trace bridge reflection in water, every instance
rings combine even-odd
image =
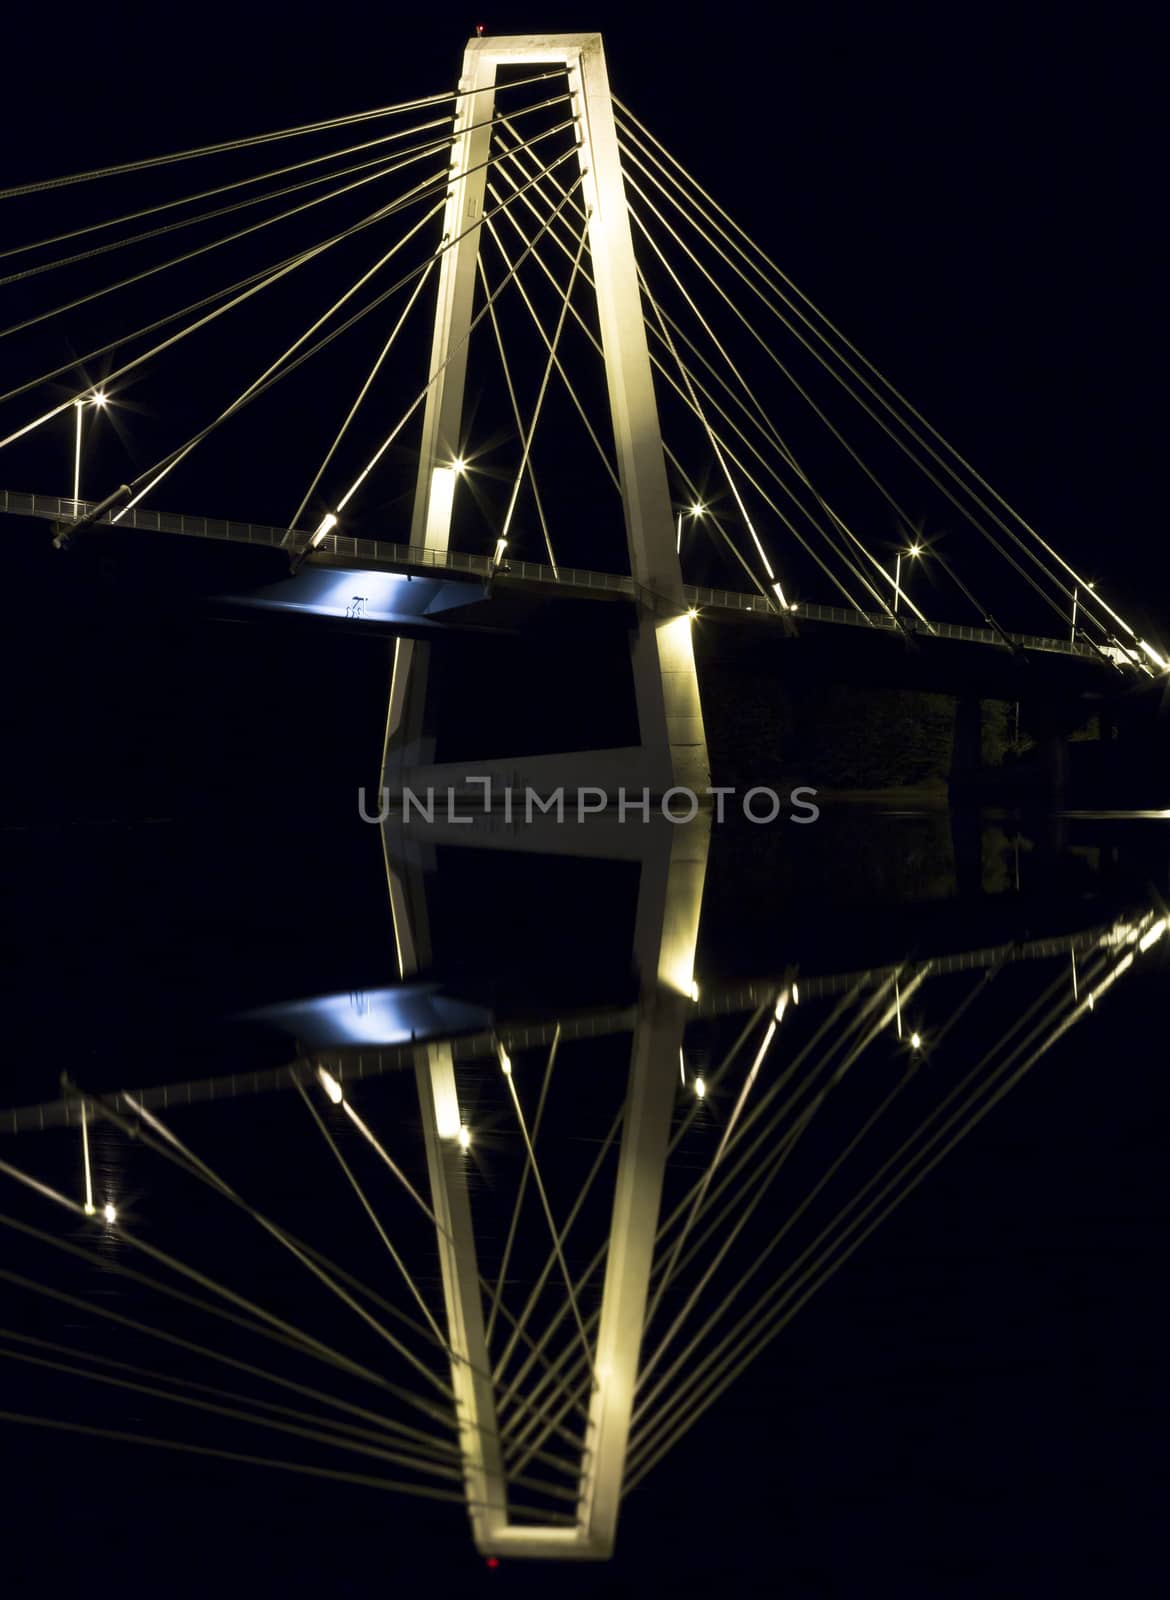
[[[89,1379],[97,1398],[58,1385],[46,1407],[57,1423],[465,1503],[482,1552],[592,1558],[611,1552],[622,1500],[684,1436],[878,1226],[1029,1070],[1136,970],[1164,958],[1166,919],[1155,902],[1050,903],[1046,918],[1009,892],[974,919],[1002,935],[975,948],[920,913],[918,949],[891,950],[879,930],[867,938],[884,959],[844,972],[800,959],[801,927],[852,948],[848,900],[813,919],[754,883],[792,954],[772,973],[732,974],[727,953],[703,945],[701,913],[711,851],[710,815],[688,825],[619,826],[612,817],[504,828],[491,816],[458,828],[387,819],[384,838],[400,983],[269,1013],[299,1044],[284,1067],[246,1076],[128,1088],[68,1083],[60,1100],[3,1114],[0,1170],[21,1204],[3,1219],[16,1253],[0,1272],[33,1330],[46,1327],[37,1307],[86,1309],[86,1347],[14,1328],[3,1334],[3,1353],[33,1370]],[[567,859],[596,873],[616,858],[638,877],[630,915],[568,896],[537,938],[554,953],[567,930],[597,945],[596,971],[633,968],[628,999],[618,996],[558,1009],[521,974],[529,1014],[484,1000],[494,985],[463,979],[445,986],[427,912],[436,860],[457,869],[469,850],[497,863],[501,910],[521,860],[554,875]],[[117,1312],[87,1291],[94,1261],[126,1286]],[[524,951],[479,946],[484,978],[523,966]],[[145,1404],[150,1426],[122,1428],[117,1406],[128,1390]]]

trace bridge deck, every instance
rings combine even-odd
[[[353,563],[382,570],[440,571],[506,586],[538,585],[575,598],[640,600],[658,608],[673,603],[637,584],[631,576],[511,559],[498,570],[489,556],[453,550],[444,551],[329,533],[320,540],[315,552],[333,564]],[[312,534],[273,526],[133,508],[120,516],[120,527],[290,550],[304,547]],[[864,612],[851,608],[799,602],[787,616],[798,622],[802,620],[935,637],[1005,649],[1004,640],[994,629],[939,622],[922,622],[912,616]],[[685,585],[682,603],[710,615],[783,624],[786,616],[770,598],[758,593]],[[0,513],[68,523],[90,512],[94,503],[56,496],[0,490]],[[1101,653],[1089,644],[1033,634],[1007,633],[1012,644],[1020,648],[1101,662]]]

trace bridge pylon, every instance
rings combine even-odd
[[[600,787],[613,797],[620,788],[661,794],[679,784],[703,794],[710,773],[691,633],[683,592],[676,535],[605,57],[600,34],[471,38],[465,53],[443,230],[450,247],[442,255],[410,541],[440,553],[448,549],[460,476],[463,405],[497,77],[502,67],[565,67],[577,130],[577,156],[597,298],[597,309],[631,573],[638,587],[637,625],[630,645],[640,741],[636,747],[498,762],[499,776],[544,789]],[[421,708],[426,701],[430,646],[403,639],[397,649],[382,784],[394,794],[420,783],[459,787],[457,770],[433,767]]]

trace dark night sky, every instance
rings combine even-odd
[[[493,33],[602,27],[615,89],[749,227],[788,272],[1014,503],[1165,627],[1167,558],[1155,447],[1154,341],[1165,273],[1161,228],[1157,52],[1148,15],[1027,8],[825,6],[680,12],[537,9],[482,15]],[[937,1178],[930,1206],[911,1209],[792,1326],[757,1385],[740,1387],[631,1506],[623,1555],[611,1577],[579,1572],[485,1574],[461,1543],[444,1553],[439,1592],[644,1593],[648,1574],[681,1593],[931,1596],[1150,1591],[1166,1409],[1155,1231],[1164,1136],[1145,1077],[1165,1030],[1159,993],[1137,995],[1117,1052],[1099,1019],[1055,1079],[1039,1074]],[[108,1064],[118,1042],[90,1032],[122,970],[150,974],[159,1014],[212,976],[227,1005],[243,1004],[252,969],[265,997],[378,982],[386,930],[377,848],[339,825],[379,737],[385,663],[382,645],[314,641],[311,672],[301,635],[142,620],[122,636],[84,613],[84,578],[52,579],[35,551],[24,569],[58,613],[54,626],[23,604],[9,631],[8,681],[21,683],[5,838],[18,867],[16,1042],[30,1099],[82,1048]],[[340,2],[325,8],[109,5],[29,12],[12,21],[0,122],[5,184],[319,118],[449,86],[477,14],[433,7],[408,15]],[[158,1486],[130,1456],[79,1445],[67,1485],[52,1450],[19,1439],[0,1524],[20,1582],[53,1593],[82,1574],[102,1592],[365,1592],[385,1582],[420,1593],[430,1540],[464,1541],[461,1518],[404,1517],[374,1501],[179,1466]],[[277,795],[271,828],[231,820],[243,796]],[[231,474],[207,485],[193,509],[230,515]],[[307,814],[334,829],[331,852],[306,847]],[[62,988],[74,999],[48,1028]]]

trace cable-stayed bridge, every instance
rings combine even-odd
[[[638,743],[602,752],[577,750],[569,726],[559,755],[498,759],[513,782],[707,792],[711,776],[693,632],[706,616],[794,635],[822,624],[916,644],[935,639],[1095,668],[1121,691],[1166,671],[1164,654],[1046,537],[1022,519],[798,289],[641,122],[612,97],[598,35],[470,40],[457,90],[341,119],[5,191],[0,202],[30,205],[82,184],[140,180],[188,161],[217,163],[209,185],[84,223],[58,216],[41,238],[2,252],[22,296],[73,272],[74,290],[1,329],[33,373],[6,389],[0,444],[15,465],[69,434],[71,496],[5,494],[0,510],[49,521],[59,550],[136,531],[263,546],[277,563],[257,602],[395,626],[382,785],[463,782],[464,768],[436,766],[429,627],[526,593],[627,604]],[[65,1086],[63,1126],[80,1134],[84,1187],[4,1158],[0,1172],[84,1234],[100,1229],[162,1271],[148,1288],[184,1308],[187,1331],[112,1314],[124,1331],[198,1358],[201,1380],[15,1333],[4,1355],[324,1445],[334,1463],[300,1469],[465,1504],[483,1553],[598,1558],[612,1553],[621,1501],[766,1342],[971,1125],[1160,941],[1166,924],[1155,908],[1056,952],[1060,972],[1020,996],[1012,1027],[978,1022],[989,977],[1032,968],[994,955],[928,1039],[955,1052],[952,1084],[923,1073],[924,1036],[902,1022],[929,975],[925,965],[825,989],[821,1013],[783,977],[711,1014],[738,1021],[701,1078],[687,1067],[688,1032],[702,1004],[694,966],[711,823],[706,810],[687,826],[658,828],[640,843],[630,1050],[601,1063],[593,1105],[549,1090],[568,1027],[510,1042],[494,1032],[492,1079],[460,1080],[455,1036],[439,1033],[409,1048],[414,1140],[390,1139],[404,1106],[387,1104],[375,1129],[339,1061],[286,1075],[391,1269],[395,1298],[335,1259],[337,1242],[311,1211],[293,1233],[142,1097]],[[95,1127],[162,1162],[177,1191],[193,1183],[297,1263],[321,1303],[268,1305],[226,1282],[202,1239],[181,1257],[159,1221],[124,1215],[95,1188],[88,1142]],[[133,382],[177,434],[146,466],[91,486],[94,432],[128,405]],[[288,517],[215,522],[158,511],[159,500],[217,470],[246,456],[249,493],[288,497]],[[832,1155],[818,1154],[764,1250],[735,1257],[745,1222],[831,1108],[847,1107]],[[428,969],[425,891],[393,823],[385,841],[400,978]],[[467,1095],[490,1152],[516,1200],[507,1231],[477,1230]],[[816,1208],[866,1137],[907,1101],[916,1108],[882,1164],[829,1216]],[[29,1219],[3,1218],[22,1244],[89,1261],[89,1248]],[[223,1323],[282,1350],[280,1370],[222,1352]],[[807,1215],[813,1235],[744,1310],[755,1276]],[[193,419],[183,377],[196,364],[223,384],[223,398]],[[37,339],[65,320],[83,356],[44,366]],[[74,1306],[77,1294],[5,1267],[9,1287]],[[326,409],[331,418],[312,460],[288,442]],[[222,1360],[249,1376],[244,1393],[205,1380]],[[926,492],[949,522],[945,535],[910,514]],[[187,1448],[289,1469],[289,1462],[200,1442]],[[315,153],[269,167],[266,146],[285,140]],[[875,1051],[899,1070],[891,1082],[854,1071]],[[596,857],[628,853],[602,822],[591,836]],[[370,1198],[390,1174],[409,1221]],[[552,827],[503,848],[563,848]],[[361,1348],[343,1352],[330,1320],[344,1313]],[[322,378],[325,352],[350,358],[345,381]],[[228,177],[222,163],[260,157],[266,170]],[[579,1219],[601,1237],[588,1254],[569,1235]],[[586,1199],[606,1169],[613,1202]],[[270,236],[284,254],[255,256]]]
[[[74,496],[5,496],[5,510],[51,518],[63,537],[95,512],[117,524],[276,544],[298,565],[322,555],[350,565],[412,562],[505,579],[521,565],[532,580],[603,594],[609,576],[678,609],[852,622],[912,637],[933,631],[1002,648],[1088,654],[1120,672],[1162,670],[1163,656],[1046,537],[1022,520],[783,273],[626,106],[610,101],[605,70],[572,65],[572,46],[532,39],[471,41],[460,91],[351,117],[4,192],[10,206],[74,195],[82,182],[123,183],[202,159],[228,180],[78,227],[10,248],[1,284],[38,308],[6,328],[13,377],[65,317],[84,355],[9,384],[1,443],[16,468],[21,448],[57,433]],[[335,259],[342,289],[216,413],[144,469],[81,500],[93,430],[154,375],[179,392],[191,362],[221,361],[225,389],[258,318],[293,283],[317,287]],[[213,470],[217,451],[253,451],[259,473],[270,455],[255,434],[282,432],[271,406],[278,397],[336,415],[339,426],[313,471],[282,460],[279,485],[303,475],[306,490],[279,532],[157,511],[160,490]],[[356,390],[322,401],[323,361],[389,322]],[[215,280],[237,248],[288,236],[292,228],[318,230],[309,244],[227,284]],[[233,173],[279,139],[316,152],[260,172]],[[38,412],[36,394],[96,370],[103,374]],[[950,525],[945,535],[916,527],[927,493]],[[391,391],[407,386],[410,401],[389,429],[377,425]],[[356,243],[385,244],[359,274],[345,276]],[[100,315],[118,323],[117,337],[88,342]],[[168,298],[171,283],[204,291],[186,306]],[[44,306],[61,277],[84,289]],[[139,301],[164,314],[128,327]],[[468,382],[484,424],[466,412]]]

